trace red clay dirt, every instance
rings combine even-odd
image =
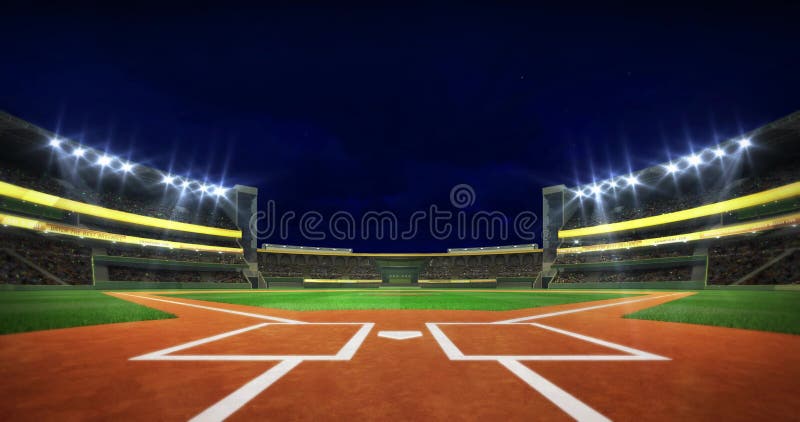
[[[311,322],[375,322],[375,326],[350,361],[304,361],[234,413],[229,420],[275,419],[310,420],[372,419],[435,420],[567,420],[571,417],[496,361],[450,361],[425,326],[425,322],[490,322],[632,300],[627,298],[515,311],[337,311],[297,312],[169,298],[173,301]],[[186,420],[192,418],[277,364],[277,362],[131,361],[133,357],[267,321],[250,317],[150,300],[152,293],[112,294],[117,297],[178,315],[177,319],[93,326],[0,336],[0,420]],[[522,362],[532,370],[611,420],[792,420],[800,417],[796,407],[800,373],[800,336],[695,325],[624,319],[622,315],[682,297],[655,292],[650,300],[538,319],[532,321],[668,357],[669,361],[575,362]],[[186,350],[174,354],[333,354],[359,326],[269,326]],[[494,335],[490,326],[440,326],[466,354],[613,354],[619,352],[534,327],[500,326]],[[414,330],[422,332],[422,337],[400,341],[376,336],[382,330]]]

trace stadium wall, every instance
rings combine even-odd
[[[95,288],[91,285],[34,285],[12,284],[0,284],[0,291],[47,291],[70,290],[90,290]]]
[[[702,281],[661,281],[659,282],[596,282],[574,283],[551,283],[547,289],[657,289],[680,290],[703,290],[706,284]]]
[[[147,290],[154,289],[156,290],[171,289],[251,289],[250,283],[225,283],[203,282],[176,282],[124,281],[98,281],[93,288],[101,290]]]
[[[800,285],[796,284],[782,285],[707,285],[706,290],[718,290],[741,291],[800,291]]]
[[[379,288],[383,283],[379,280],[371,280],[369,281],[304,281],[302,284],[303,288]]]

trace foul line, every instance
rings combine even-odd
[[[669,297],[682,294],[684,292],[678,292],[665,295],[655,296],[650,296],[642,298],[607,304],[597,305],[587,307],[572,309],[537,315],[512,319],[493,322],[493,324],[509,324],[544,318],[580,312],[616,306],[633,303],[649,300]]]
[[[193,422],[213,422],[222,421],[230,416],[237,411],[302,362],[300,359],[288,359],[282,361],[267,371],[247,383],[243,386],[196,416],[190,420]]]
[[[519,362],[512,359],[499,359],[498,362],[505,367],[539,393],[569,415],[578,421],[610,421],[610,420],[587,405]]]
[[[180,305],[202,309],[250,317],[274,321],[290,324],[305,324],[306,322],[295,320],[252,313],[225,309],[208,306],[193,304],[163,299],[124,293],[117,293],[115,294],[126,296],[162,302]]]
[[[163,360],[161,358],[169,354],[208,343],[226,338],[269,325],[269,323],[261,323],[259,324],[223,333],[213,336],[193,341],[154,352],[131,358],[129,360]]]

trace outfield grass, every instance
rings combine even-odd
[[[705,290],[691,296],[639,311],[625,316],[627,318],[688,323],[778,332],[800,334],[800,291],[719,291]]]
[[[50,329],[112,323],[173,318],[173,315],[112,297],[97,291],[87,290],[77,291],[0,291],[0,334],[5,334]]]
[[[265,292],[185,293],[168,295],[175,297],[279,309],[303,311],[330,310],[386,310],[409,309],[454,310],[511,310],[626,297],[632,295],[609,292],[596,293],[514,292],[461,291],[403,290],[371,290],[359,291]]]

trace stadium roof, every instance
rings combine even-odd
[[[585,196],[591,197],[593,188],[606,189],[610,187],[619,188],[621,193],[630,183],[627,179],[633,177],[634,184],[654,186],[664,180],[664,176],[672,171],[678,173],[690,167],[695,167],[699,174],[707,172],[714,174],[717,170],[714,166],[702,166],[703,157],[715,157],[716,151],[730,152],[749,147],[750,143],[756,147],[750,153],[755,155],[762,154],[767,155],[776,151],[797,151],[800,140],[800,110],[794,113],[742,135],[694,153],[688,156],[654,165],[628,174],[609,179],[600,180],[592,184],[586,184],[569,187],[571,192],[583,191]],[[683,162],[683,168],[679,169],[679,162]]]
[[[105,157],[108,162],[103,165],[114,168],[121,177],[102,178],[98,176],[99,172],[90,165],[75,169],[83,177],[92,180],[97,179],[101,183],[107,183],[115,179],[121,180],[126,178],[124,187],[140,193],[164,195],[166,186],[165,181],[175,185],[175,191],[182,192],[179,183],[188,182],[183,188],[213,196],[216,192],[223,196],[230,189],[193,179],[179,177],[140,163],[130,163],[113,155],[113,153],[99,150],[61,136],[0,110],[0,143],[4,149],[3,153],[7,158],[24,159],[35,158],[38,162],[30,162],[31,166],[38,165],[45,166],[50,162],[52,151],[55,147],[77,158],[92,156],[97,162]],[[127,177],[128,171],[135,172],[135,178]],[[124,168],[129,163],[132,167]]]

